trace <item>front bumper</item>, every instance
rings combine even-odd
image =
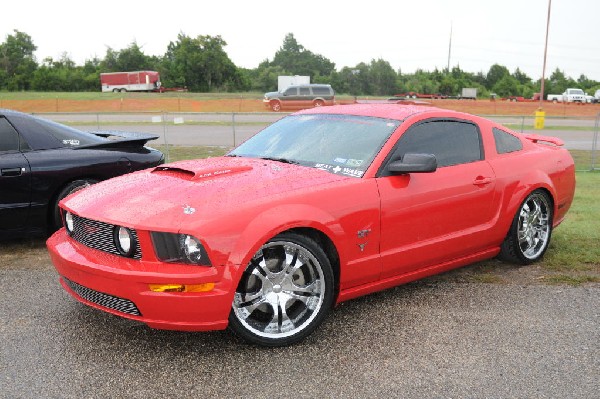
[[[200,331],[224,329],[227,325],[235,288],[230,281],[221,279],[214,267],[204,267],[166,264],[161,262],[136,261],[90,248],[70,238],[63,227],[48,239],[47,244],[51,259],[60,276],[61,283],[65,290],[80,302],[106,312],[145,323],[151,328],[187,331]],[[215,282],[215,288],[208,292],[155,292],[150,290],[149,284],[201,284]]]

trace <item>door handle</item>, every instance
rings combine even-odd
[[[2,168],[0,171],[0,175],[8,177],[19,176],[25,171],[25,168]]]
[[[473,184],[478,186],[485,185],[492,183],[493,179],[491,177],[487,177],[479,176],[478,177],[474,179]]]

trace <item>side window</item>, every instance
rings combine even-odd
[[[511,134],[502,130],[497,128],[492,129],[496,147],[497,154],[502,154],[514,152],[522,150],[522,142],[518,138]]]
[[[405,132],[400,139],[395,153],[393,159],[400,159],[407,153],[421,153],[432,154],[436,156],[438,167],[442,167],[473,162],[483,159],[481,140],[479,130],[476,125],[468,122],[439,120],[441,121],[431,121],[415,125]]]
[[[310,88],[308,87],[300,87],[299,90],[299,95],[306,96],[310,95]]]
[[[331,95],[331,93],[329,87],[323,86],[318,86],[312,88],[314,94],[317,95]]]
[[[0,118],[0,152],[19,152],[19,135],[9,122],[4,118]]]
[[[297,88],[295,87],[290,87],[285,90],[284,94],[289,96],[292,95],[297,95]]]

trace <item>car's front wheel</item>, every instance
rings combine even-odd
[[[259,249],[245,269],[236,290],[229,319],[229,326],[238,335],[250,343],[268,346],[281,346],[293,344],[305,338],[322,322],[332,305],[334,298],[334,279],[331,265],[324,251],[311,238],[291,233],[283,233],[273,238]]]
[[[542,190],[534,190],[523,202],[514,218],[509,232],[501,247],[500,258],[511,262],[523,264],[530,264],[540,259],[544,254],[548,247],[551,237],[553,221],[553,210],[552,203],[548,194]]]

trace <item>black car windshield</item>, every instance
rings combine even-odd
[[[399,125],[400,121],[371,117],[342,115],[316,114],[314,115],[295,115],[284,118],[266,128],[232,151],[227,155],[268,159],[297,164],[325,170],[337,174],[361,178],[364,173],[388,138]]]
[[[48,120],[40,118],[34,118],[35,122],[42,126],[44,130],[51,134],[56,139],[65,147],[76,147],[95,144],[107,141],[107,139],[85,132]]]

